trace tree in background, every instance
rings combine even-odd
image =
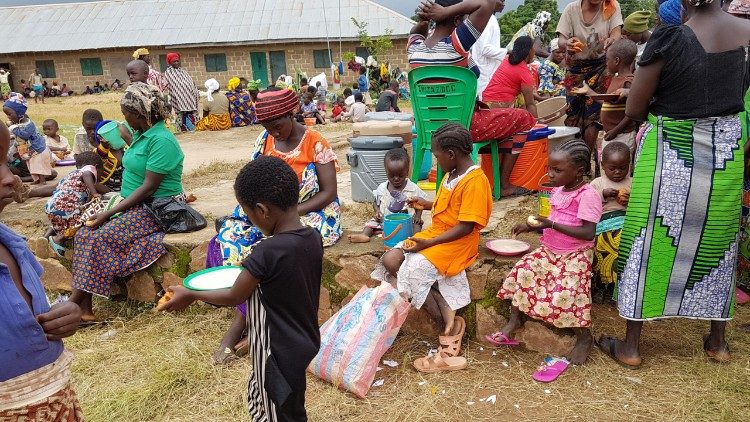
[[[655,24],[656,14],[656,10],[657,0],[621,0],[619,1],[622,11],[623,19],[625,18],[634,12],[639,11],[647,11],[651,12],[651,16],[649,20],[650,27],[653,27]]]
[[[546,32],[543,37],[546,43],[556,36],[555,31],[560,17],[560,13],[556,0],[527,0],[515,10],[507,12],[500,17],[499,22],[502,35],[502,45],[505,46],[515,34],[519,30],[525,25],[531,22],[541,10],[551,12],[552,18]]]

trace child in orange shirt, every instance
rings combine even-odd
[[[432,210],[432,225],[384,254],[379,265],[372,274],[373,279],[389,282],[398,288],[399,292],[410,299],[413,306],[418,309],[424,305],[429,313],[445,324],[439,339],[440,347],[437,354],[415,360],[414,367],[421,372],[435,372],[464,369],[467,364],[466,358],[460,356],[461,340],[465,332],[465,321],[455,315],[456,311],[470,303],[470,291],[465,271],[477,258],[481,230],[488,222],[492,209],[491,187],[488,180],[481,169],[471,161],[472,144],[470,132],[459,124],[449,123],[434,132],[432,139],[432,150],[439,164],[446,172],[433,202],[420,198],[412,198],[409,202],[412,208]]]

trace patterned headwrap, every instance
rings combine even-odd
[[[536,17],[532,20],[531,25],[532,23],[534,33],[533,38],[541,37],[544,30],[543,26],[550,22],[552,16],[550,12],[542,11],[537,13]]]
[[[550,48],[552,52],[553,52],[559,49],[560,47],[559,42],[559,38],[555,38],[551,40],[550,44]]]
[[[13,92],[9,94],[9,98],[4,102],[3,107],[7,107],[14,111],[19,118],[25,115],[27,110],[27,102],[24,96],[18,93]]]
[[[136,50],[135,50],[132,56],[135,60],[139,59],[142,56],[148,55],[150,54],[148,49],[146,48],[140,48]]]
[[[623,30],[629,33],[634,34],[638,34],[644,32],[648,30],[649,23],[649,19],[651,16],[651,12],[647,11],[635,11],[624,20]]]
[[[734,0],[729,7],[727,11],[731,14],[738,16],[745,16],[750,15],[750,0]]]
[[[227,88],[229,91],[233,91],[237,89],[239,86],[241,82],[240,78],[236,77],[233,77],[228,81]]]
[[[253,91],[255,92],[259,91],[260,83],[261,85],[261,80],[252,80],[247,83],[247,88],[249,91]]]
[[[218,91],[220,87],[219,83],[216,79],[212,78],[206,81],[205,80],[204,86],[206,87],[207,93],[207,100],[210,102],[214,101],[213,100],[213,95],[212,97],[213,92]]]
[[[262,91],[258,95],[255,107],[256,115],[260,122],[270,121],[291,113],[300,104],[296,93],[288,89],[271,89]]]
[[[617,0],[604,0],[602,12],[604,20],[608,20],[614,15],[617,10],[618,3]]]
[[[661,4],[659,8],[659,17],[663,25],[682,25],[682,5],[680,0],[667,0]]]
[[[169,52],[171,53],[167,53],[166,58],[167,63],[168,65],[172,65],[175,61],[180,60],[180,56],[179,53]]]
[[[159,88],[149,84],[141,82],[134,82],[129,85],[121,101],[121,105],[131,111],[145,117],[149,125],[153,125],[152,117],[156,117],[159,120],[165,120],[170,115],[165,98]]]

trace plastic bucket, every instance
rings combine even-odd
[[[317,118],[313,117],[309,118],[304,118],[304,124],[307,126],[315,126],[315,125],[317,122]]]
[[[544,177],[540,180],[538,192],[539,208],[539,215],[548,218],[551,213],[551,205],[550,200],[554,186],[551,185],[550,182],[542,182],[547,177]]]
[[[403,241],[412,236],[412,216],[405,213],[398,213],[385,216],[383,223],[383,237],[385,246],[389,248],[394,248],[398,243]]]
[[[126,144],[120,134],[119,125],[118,121],[112,121],[101,126],[96,133],[109,143],[112,149],[119,150],[124,148]]]

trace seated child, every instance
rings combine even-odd
[[[344,105],[345,103],[345,110],[349,111],[348,110],[355,102],[354,94],[351,88],[345,88],[343,92],[342,96],[345,100]]]
[[[327,95],[327,91],[322,86],[321,82],[319,80],[316,84],[316,90],[314,98],[318,109],[320,111],[325,115],[326,109]]]
[[[432,210],[432,225],[384,254],[380,262],[371,275],[373,279],[391,283],[418,309],[424,306],[433,317],[442,322],[439,351],[435,355],[417,359],[413,364],[416,369],[422,372],[436,372],[465,369],[468,361],[460,355],[462,338],[465,332],[465,321],[455,315],[457,311],[471,302],[469,285],[465,270],[476,261],[479,253],[480,231],[487,223],[492,211],[491,187],[485,174],[471,159],[473,144],[469,131],[459,124],[449,122],[433,133],[432,150],[438,163],[446,172],[444,179],[440,182],[435,201],[431,202],[418,197],[408,203],[412,208]]]
[[[421,232],[423,223],[421,219],[422,210],[408,208],[407,199],[421,198],[426,199],[426,194],[413,182],[409,179],[410,173],[410,159],[405,149],[401,148],[394,148],[385,153],[384,166],[388,180],[380,184],[373,193],[375,197],[374,205],[375,217],[367,222],[362,233],[348,236],[351,243],[367,243],[374,234],[382,233],[382,224],[385,216],[397,213],[407,213],[413,215],[413,233]]]
[[[376,111],[379,112],[391,111],[400,112],[398,105],[399,91],[399,83],[395,80],[391,80],[389,84],[389,89],[385,90],[380,94],[376,107]]]
[[[542,231],[542,246],[522,258],[511,271],[498,293],[498,298],[511,301],[511,314],[508,323],[499,331],[485,338],[496,346],[515,346],[520,343],[510,337],[529,318],[539,320],[559,328],[572,328],[577,338],[575,346],[564,361],[556,358],[547,361],[535,376],[545,376],[547,371],[558,368],[557,363],[581,365],[586,361],[593,343],[593,339],[589,329],[591,325],[591,298],[590,294],[595,232],[602,213],[602,199],[598,192],[586,182],[585,176],[590,172],[590,150],[582,140],[574,140],[562,145],[549,156],[549,178],[555,188],[550,199],[552,210],[549,219],[541,217],[532,217],[527,222],[514,227],[513,234]]]
[[[53,162],[60,160],[68,160],[73,159],[72,151],[68,139],[58,133],[59,129],[59,126],[56,120],[52,119],[48,119],[43,122],[43,130],[45,137],[46,144],[52,153]]]
[[[232,288],[213,291],[190,291],[181,286],[168,287],[171,298],[157,308],[166,311],[180,311],[198,299],[215,305],[232,306],[246,302],[248,310],[248,334],[253,351],[252,355],[253,363],[248,386],[249,411],[254,420],[306,421],[305,401],[306,369],[320,348],[320,334],[317,318],[322,271],[323,251],[321,236],[317,230],[303,225],[298,215],[299,186],[297,175],[282,159],[262,155],[245,166],[238,175],[234,186],[235,196],[250,219],[267,237],[258,243],[242,264],[244,268]]]
[[[325,118],[321,111],[319,111],[313,101],[313,97],[310,93],[306,93],[303,98],[303,103],[300,110],[300,115],[302,119],[307,118],[316,118],[316,124],[326,124]]]
[[[335,119],[334,122],[341,121],[350,120],[354,123],[364,121],[365,114],[368,112],[368,109],[364,102],[364,97],[360,92],[354,95],[356,101],[351,106],[349,110],[341,114],[338,119]]]
[[[621,230],[623,226],[632,183],[630,172],[631,154],[628,146],[623,143],[615,141],[607,144],[603,150],[601,165],[603,172],[602,176],[593,180],[590,185],[603,196],[603,214],[596,230],[596,245],[595,249],[593,299],[595,303],[602,303],[610,298],[617,279],[617,273],[615,267],[618,257]]]
[[[29,197],[28,193],[33,190],[27,186],[20,186],[24,183],[29,183],[33,181],[26,162],[22,160],[18,151],[18,145],[15,139],[15,136],[11,135],[10,145],[9,146],[7,156],[7,163],[10,170],[17,178],[17,191],[21,191],[23,195],[15,195],[14,200],[19,203],[23,203]],[[53,180],[57,177],[57,173],[53,168],[50,175],[46,177],[47,181]]]
[[[95,109],[88,109],[84,111],[82,118],[82,127],[76,132],[74,140],[73,153],[75,155],[88,151],[93,151],[95,148],[95,131],[97,124],[103,120],[101,112]]]
[[[332,116],[331,116],[334,122],[338,120],[336,119],[344,112],[346,107],[345,104],[345,100],[343,96],[338,96],[332,110]]]
[[[76,156],[76,165],[77,169],[61,180],[58,184],[51,197],[46,204],[45,211],[51,223],[54,234],[48,238],[51,247],[59,257],[64,256],[66,248],[62,244],[68,239],[72,239],[76,231],[85,223],[83,212],[87,203],[93,199],[110,190],[98,183],[98,176],[102,171],[102,160],[96,152],[90,151]]]
[[[27,108],[27,104],[26,100],[22,95],[15,93],[11,93],[10,98],[3,104],[3,110],[12,124],[9,128],[10,132],[14,135],[19,146],[19,153],[23,161],[25,161],[31,175],[33,184],[45,185],[48,176],[52,175],[51,158],[51,154],[42,136],[38,132],[36,126],[26,114]]]
[[[91,88],[91,87],[87,85],[85,89],[83,94],[86,95],[90,95],[94,94],[94,92]]]

